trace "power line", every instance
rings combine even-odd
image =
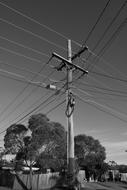
[[[47,102],[48,102],[45,106],[45,107],[52,103],[55,99],[56,101],[56,97],[52,100],[49,102],[48,101],[54,97],[54,96],[59,95],[61,91],[64,87],[66,85],[63,85],[63,87],[55,92],[55,93],[52,94],[45,100],[40,104],[34,108],[24,116],[17,121],[16,124],[20,122],[30,115],[32,113],[36,111],[37,110]],[[63,95],[64,92],[63,91],[61,95]],[[20,114],[21,115],[17,117],[19,117],[22,115]],[[14,121],[13,119],[12,123]]]
[[[56,92],[52,94],[50,95],[52,96],[50,96],[43,102],[34,108],[24,116],[15,123],[17,123],[21,122],[21,121],[31,114],[37,110],[45,103],[49,100],[51,99],[49,98],[52,98],[56,93]],[[54,100],[53,99],[53,101],[54,101]],[[50,101],[50,103],[51,103],[51,102]]]
[[[86,38],[86,39],[83,44],[84,46],[92,34],[95,28],[101,19],[104,13],[110,2],[110,0],[108,0],[105,6],[99,15],[96,21],[91,30]]]
[[[102,35],[95,45],[92,51],[96,51],[95,50],[99,45],[104,38],[107,33],[112,26],[113,24],[116,20],[126,5],[127,1],[125,0],[125,1],[115,15],[109,24],[106,29],[103,33]],[[89,56],[86,58],[89,59],[90,55],[89,53]],[[88,67],[89,69],[89,66]]]
[[[119,97],[123,97],[127,98],[127,95],[118,94],[114,93],[109,93],[101,91],[100,92],[98,91],[87,89],[88,92],[90,92],[102,94],[115,96]],[[83,90],[78,88],[76,89],[82,91],[80,90],[84,91]],[[100,90],[101,90],[101,89],[100,88]]]
[[[121,31],[127,23],[127,16],[120,24],[116,30],[112,35],[105,45],[103,47],[99,52],[97,56],[102,56],[106,50],[106,49],[110,47],[113,42],[117,37]],[[95,63],[93,62],[91,65],[92,68],[90,69],[93,69]],[[92,54],[95,55],[95,53],[91,51]]]
[[[0,35],[0,38],[14,44],[29,50],[39,54],[43,56],[49,57],[49,55],[38,50],[32,48],[28,46],[22,44],[18,42],[16,42],[7,38]]]
[[[42,97],[38,100],[35,102],[31,106],[29,106],[29,108],[27,110],[24,111],[26,112],[29,109],[34,105],[43,98]],[[18,116],[17,118],[13,120],[12,122],[21,116],[24,112]],[[64,87],[66,84],[63,85],[63,87],[61,88],[62,91],[62,88],[64,88]],[[37,87],[41,87],[41,86],[37,85]],[[46,97],[48,95],[48,93],[46,93]],[[63,81],[63,80],[57,82],[60,82]],[[35,86],[36,84],[34,84]],[[58,91],[59,91],[59,88]],[[43,97],[44,98],[44,97]],[[18,105],[19,106],[19,105]]]
[[[121,31],[125,26],[127,23],[127,16],[118,27],[116,31],[115,31],[111,37],[105,45],[101,50],[101,52],[99,52],[99,55],[101,55],[105,52],[107,47],[111,47],[110,46],[117,37]]]
[[[57,97],[54,97],[55,96],[54,94],[51,98],[53,97],[55,98],[49,102],[47,102],[47,104],[42,108],[41,109],[42,104],[39,108],[37,108],[34,113],[35,115],[36,113],[41,111],[49,105],[55,101]],[[26,116],[22,118],[17,121],[16,124],[22,121],[23,122],[27,120],[26,115],[24,115]],[[49,110],[49,111],[44,114],[46,114],[50,113],[54,108],[53,106],[53,108]],[[60,94],[61,97],[64,93],[63,91],[62,94]],[[59,106],[55,106],[55,110],[57,107]],[[28,117],[31,113],[28,115],[27,115]],[[60,105],[61,105],[61,104],[60,103]],[[25,119],[25,120],[24,121],[24,119]],[[12,120],[12,122],[13,122],[13,121]]]
[[[5,51],[9,51],[8,52],[16,55],[19,56],[23,57],[30,60],[38,63],[42,63],[42,61],[34,58],[32,58],[23,54],[17,52],[9,49],[7,48],[3,48],[5,47],[0,46],[0,50],[1,49]]]
[[[89,70],[89,74],[90,73],[100,76],[115,80],[122,82],[125,82],[126,84],[127,80],[127,79],[118,77],[112,75],[108,75],[104,73],[100,73],[95,71]],[[98,55],[96,55],[96,54],[92,52],[93,55],[97,58],[101,60],[108,65],[111,67],[111,63],[110,66],[108,62]],[[84,62],[84,61],[81,57],[80,60]],[[104,72],[100,67],[99,69],[103,72]],[[89,62],[92,66],[93,63],[91,63]],[[88,62],[88,61],[85,60],[85,62]],[[115,68],[113,67],[112,67],[113,69]],[[117,70],[116,67],[115,70]],[[118,71],[120,72],[119,69]]]
[[[64,100],[58,104],[54,107],[52,108],[47,112],[45,113],[48,114],[53,111],[61,105],[67,101],[65,100]]]
[[[47,99],[37,106],[24,116],[15,123],[18,123],[24,119],[28,116],[35,111],[40,107],[51,98],[52,98],[55,93],[53,94],[47,98]],[[0,133],[1,134],[5,132],[6,132],[7,129],[6,129],[1,132]]]
[[[127,94],[127,92],[126,91],[122,91],[115,89],[105,88],[94,85],[91,85],[87,83],[87,84],[83,82],[76,82],[76,84],[81,85],[85,86],[84,87],[88,86],[86,87],[92,87],[92,88],[106,91],[115,92],[122,94]]]
[[[28,16],[20,11],[17,10],[9,6],[4,3],[0,2],[1,6],[2,4],[3,6],[8,8],[9,9],[22,16],[35,23],[47,29],[52,32],[53,32],[67,40],[68,38],[69,40],[69,38],[62,34],[51,28],[46,25],[41,23],[33,18],[32,18],[29,16]],[[72,40],[76,45],[80,46],[82,45],[77,42],[73,40]]]
[[[41,98],[40,98],[35,102],[31,105],[24,111],[13,120],[12,119],[11,123],[15,123],[13,122],[22,116],[22,115],[30,109],[32,109],[30,108],[37,104],[40,100],[44,99],[45,98],[41,96]],[[48,94],[51,93],[49,90],[48,93],[47,92],[45,96],[46,98]],[[15,122],[18,123],[20,121]],[[46,105],[45,104],[45,106],[46,106]]]
[[[117,77],[110,75],[105,74],[96,72],[94,71],[90,71],[91,73],[96,75],[104,77],[110,79],[117,80],[118,81],[127,83],[127,79],[125,79]]]
[[[114,102],[112,101],[119,102],[126,102],[126,100],[127,102],[126,97],[116,98],[118,97],[112,97],[111,99],[111,97],[97,96],[96,97],[95,95],[91,97],[96,100],[96,99],[101,100],[108,101],[106,100],[110,101]]]
[[[48,114],[53,111],[64,103],[65,103],[66,100],[64,100],[58,104],[54,107],[52,108],[47,112],[45,113]],[[7,129],[6,129],[2,131],[1,130],[0,135],[4,133],[4,131],[5,133]],[[26,117],[22,118],[23,119]],[[17,122],[16,121],[16,123],[17,123]]]
[[[32,81],[25,77],[25,76],[12,72],[2,69],[0,69],[0,72],[4,72],[3,73],[11,75],[19,78],[24,79],[22,80],[28,83],[36,85],[40,87],[46,87],[46,84],[38,81]]]
[[[0,122],[3,122],[4,120],[11,115],[12,115],[13,112],[16,111],[17,108],[19,108],[20,105],[22,105],[27,100],[27,98],[29,98],[32,95],[32,93],[35,93],[37,88],[41,86],[37,86],[36,87],[32,89],[32,91],[30,91],[30,93],[20,102],[13,108],[13,111],[11,110],[11,112],[8,113]],[[3,113],[5,113],[5,111],[10,107],[10,105],[12,105],[13,102],[15,102],[15,98],[14,101],[11,102],[11,104],[9,104],[9,106],[6,107],[6,109],[3,110],[2,114],[0,113],[0,116],[3,115]],[[24,92],[24,89],[26,90],[26,87],[23,89],[22,93]],[[21,94],[17,94],[20,95],[18,97],[21,96]],[[52,73],[50,73],[50,76],[54,71]],[[28,85],[30,85],[30,83]],[[17,97],[17,96],[16,96]]]
[[[30,71],[32,70],[26,70],[28,69],[18,67],[10,64],[8,63],[6,63],[2,61],[0,61],[0,64],[7,65],[14,68],[18,69],[18,70],[27,72],[35,75],[36,74],[40,77],[47,78],[47,76],[43,74],[39,74],[36,72]],[[53,83],[58,83],[63,81],[61,81],[55,80],[50,78],[47,79]],[[17,81],[23,82],[25,81],[18,80]],[[11,78],[15,80],[17,79]],[[10,78],[12,77],[7,77]]]
[[[57,91],[56,94],[53,94],[51,98],[52,100],[46,104],[43,108],[37,109],[38,113],[40,111],[56,100],[58,94],[61,97],[64,93],[63,91],[62,94],[60,94],[61,93],[61,91],[64,88],[64,84],[63,87],[61,89]],[[41,97],[40,99],[35,102],[31,106],[29,106],[30,107],[21,114],[15,120],[21,116],[21,115],[24,114],[25,112],[28,111],[33,105],[36,105],[37,102],[40,101],[41,99],[44,98],[44,97]],[[47,92],[45,97],[47,97],[48,94],[49,94],[49,92],[48,93]],[[19,122],[19,120],[16,123],[18,123]],[[44,102],[44,105],[46,102]],[[14,120],[11,123],[14,122]],[[21,119],[20,119],[21,122]],[[58,93],[57,92],[58,92]],[[54,97],[54,98],[53,97]],[[52,98],[53,98],[53,99]],[[36,112],[35,112],[36,113]]]
[[[4,114],[6,111],[7,110],[9,109],[12,104],[13,106],[13,104],[24,92],[29,86],[31,84],[27,84],[17,95],[4,109],[0,114],[0,116]],[[40,70],[36,75],[32,77],[31,81],[32,81],[37,77],[39,73],[41,73],[46,66],[49,62],[51,59],[51,57],[43,66]],[[35,93],[35,88],[28,94],[30,95],[26,97],[32,96],[31,95],[34,91]],[[23,102],[25,101],[25,97],[22,102],[18,104],[19,107],[22,103]],[[51,72],[49,76],[47,76],[47,78],[48,80],[48,77],[55,71]],[[43,82],[46,80],[46,77],[45,80]],[[13,113],[12,111],[11,114]],[[17,109],[17,106],[16,107]]]
[[[34,33],[29,30],[22,28],[24,27],[17,26],[17,25],[2,18],[0,18],[1,21],[16,28],[25,32],[33,36],[46,42],[56,47],[65,50],[63,51],[67,51],[64,47],[53,42],[52,42],[49,40],[39,35]]]
[[[116,111],[114,110],[111,108],[110,108],[107,106],[101,104],[89,99],[85,100],[76,94],[74,94],[75,96],[83,102],[90,105],[103,112],[108,114],[109,115],[110,115],[126,123],[127,123],[127,120],[124,119],[112,113],[112,112]],[[106,110],[110,110],[110,112],[108,111]],[[118,115],[118,112],[117,113]]]

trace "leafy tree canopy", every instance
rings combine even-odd
[[[78,135],[76,136],[75,137],[75,154],[77,158],[79,165],[85,168],[90,173],[94,173],[98,171],[96,170],[100,170],[103,166],[104,167],[103,163],[106,157],[105,148],[100,144],[99,140],[97,140],[90,136],[84,135]]]
[[[33,150],[37,150],[39,155],[38,159],[37,159],[39,164],[42,167],[50,167],[54,168],[55,167],[59,165],[57,164],[61,161],[60,165],[64,163],[64,159],[66,154],[66,132],[63,126],[59,123],[50,121],[48,117],[42,114],[37,114],[30,117],[29,122],[28,128],[31,129],[32,133],[31,146]]]
[[[23,145],[24,147],[24,142],[23,140],[25,133],[26,135],[27,129],[24,125],[20,124],[15,124],[11,125],[11,126],[7,128],[6,133],[4,137],[4,146],[7,153],[9,153],[16,154]]]

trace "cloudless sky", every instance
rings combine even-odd
[[[46,89],[37,87],[34,84],[28,85],[27,81],[32,80],[38,82],[43,82],[47,84],[51,83],[50,79],[59,81],[66,77],[65,69],[59,72],[52,68],[60,63],[56,60],[52,60],[47,66],[43,67],[53,52],[55,52],[66,58],[67,56],[67,39],[72,39],[72,47],[73,53],[80,49],[79,45],[84,43],[91,30],[108,1],[104,0],[52,0],[30,0],[14,1],[0,0],[0,89],[0,133],[12,124],[18,121],[27,125],[29,116],[20,121],[24,116],[50,96],[53,92]],[[127,55],[126,51],[127,47],[127,5],[124,0],[110,0],[110,1],[101,18],[86,42],[86,44],[92,53],[89,57],[89,52],[83,53],[80,60],[78,57],[74,62],[90,72],[88,76],[84,76],[80,79],[74,80],[82,74],[76,71],[73,75],[74,82],[73,85],[73,91],[79,96],[75,98],[76,103],[74,113],[74,127],[75,135],[82,134],[90,135],[99,140],[106,149],[107,155],[107,161],[112,160],[116,161],[118,164],[122,163],[127,164],[127,154],[125,151],[127,148],[127,98],[127,70]],[[66,119],[65,115],[66,105],[65,103],[49,113],[48,116],[51,120],[61,122],[66,128]],[[40,111],[32,112],[35,113],[41,112],[46,113],[65,99],[65,95],[57,95],[55,101],[46,106],[42,106]],[[121,6],[123,6],[118,16],[104,36],[104,37],[96,48],[94,48],[97,43],[102,37],[103,34],[119,10]],[[7,7],[8,6],[34,19],[49,28],[40,25],[20,15]],[[5,132],[0,135],[0,144],[3,145],[3,139]],[[33,77],[38,72],[43,68],[41,72],[42,76]],[[57,87],[62,87],[63,83],[56,83]],[[44,75],[48,76],[48,79],[44,79]],[[19,79],[24,80],[24,82],[18,81]],[[85,63],[81,59],[87,60]],[[105,77],[105,75],[110,75],[110,77]],[[48,28],[58,32],[56,33]],[[104,50],[101,54],[102,48]],[[61,37],[58,33],[62,34]]]

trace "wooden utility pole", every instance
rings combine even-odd
[[[72,68],[67,66],[67,85],[66,96],[67,112],[66,117],[67,115],[67,126],[68,130],[67,137],[67,158],[68,170],[69,174],[73,174],[74,172],[75,165],[74,162],[74,135],[73,118],[73,113],[72,109],[74,109],[71,107],[75,105],[71,105],[73,100],[72,99],[72,94],[70,86],[72,82]],[[72,62],[72,55],[71,44],[71,40],[68,40],[68,60],[71,64]]]
[[[66,97],[66,106],[67,104],[66,113],[65,111],[67,118],[67,125],[68,129],[67,138],[67,157],[68,173],[70,177],[70,182],[71,184],[71,179],[74,179],[75,168],[74,151],[74,134],[73,119],[73,115],[75,100],[74,102],[73,94],[71,90],[72,77],[73,71],[73,70],[77,70],[83,73],[84,74],[88,74],[88,72],[79,66],[72,63],[72,61],[81,55],[84,51],[88,50],[89,49],[85,46],[81,47],[79,51],[75,54],[72,57],[71,40],[68,40],[68,48],[67,53],[68,51],[67,59],[66,59],[55,53],[52,54],[52,56],[60,60],[61,62],[61,64],[56,68],[59,72],[60,71],[65,67],[67,72],[67,80]]]

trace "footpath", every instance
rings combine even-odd
[[[81,190],[123,190],[127,189],[127,184],[123,183],[119,182],[121,183],[106,182],[88,182],[83,185],[84,187],[81,188]]]
[[[87,182],[83,184],[81,190],[123,190],[127,189],[127,184],[119,182],[120,183],[106,182]],[[0,187],[0,190],[12,190],[14,189],[4,187]],[[58,188],[55,190],[60,190],[62,189],[58,189]],[[40,190],[45,190],[43,189],[42,189]],[[35,190],[34,188],[33,190]]]

